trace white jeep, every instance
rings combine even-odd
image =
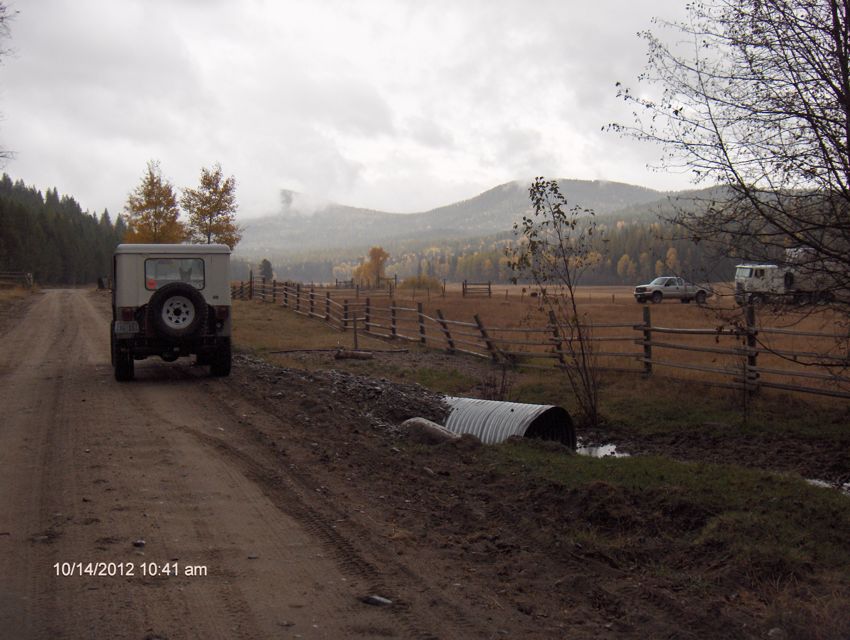
[[[113,259],[112,321],[110,328],[112,363],[117,381],[131,380],[134,375],[134,362],[156,354],[168,362],[195,354],[198,364],[209,365],[213,376],[228,376],[231,368],[231,315],[229,246],[217,244],[121,244],[116,248]]]

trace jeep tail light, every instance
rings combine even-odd
[[[222,321],[226,320],[229,315],[229,306],[214,306],[215,311],[216,319]]]
[[[135,314],[135,308],[129,307],[123,307],[119,309],[119,316],[121,320],[126,321],[130,321],[134,320]]]

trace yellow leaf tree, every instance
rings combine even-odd
[[[374,246],[369,251],[367,260],[355,268],[353,275],[355,280],[361,285],[368,286],[379,287],[381,279],[385,276],[385,267],[390,254],[379,246]]]
[[[146,172],[139,186],[129,195],[125,209],[127,228],[123,241],[129,243],[179,243],[185,240],[187,236],[186,228],[179,220],[179,210],[175,193],[171,184],[162,178],[158,161],[148,161]]]
[[[238,207],[235,198],[236,181],[233,176],[224,178],[220,164],[216,163],[212,169],[202,168],[199,189],[183,189],[181,204],[189,217],[188,225],[192,243],[218,243],[227,244],[232,250],[241,238],[241,230],[235,222],[235,214]]]

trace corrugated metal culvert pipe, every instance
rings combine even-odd
[[[564,408],[553,405],[543,405],[507,402],[456,397],[445,397],[446,402],[452,409],[445,422],[445,428],[457,434],[469,433],[476,436],[485,444],[497,444],[513,436],[526,437],[556,441],[575,449],[576,445],[576,434],[571,418]]]

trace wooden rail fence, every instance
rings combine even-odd
[[[32,273],[19,271],[0,271],[0,287],[7,286],[20,286],[32,288],[34,284],[33,276]]]
[[[464,298],[469,297],[481,296],[492,297],[492,291],[491,282],[469,282],[464,280],[462,284],[462,295]]]
[[[737,327],[701,328],[679,328],[653,325],[650,307],[645,306],[641,322],[595,323],[587,325],[594,356],[602,369],[652,375],[658,367],[710,374],[709,384],[743,390],[752,393],[764,388],[815,394],[850,399],[850,350],[818,352],[771,348],[770,336],[795,336],[837,344],[836,334],[757,327],[755,308],[747,307],[744,325]],[[253,299],[276,304],[305,316],[319,319],[344,332],[353,330],[384,339],[406,341],[520,367],[550,369],[570,366],[568,353],[572,337],[563,334],[551,313],[547,327],[486,327],[478,314],[470,322],[447,318],[439,309],[433,316],[426,313],[422,301],[410,306],[401,306],[385,292],[372,291],[361,297],[359,290],[256,279],[232,284],[231,292],[234,299]]]

